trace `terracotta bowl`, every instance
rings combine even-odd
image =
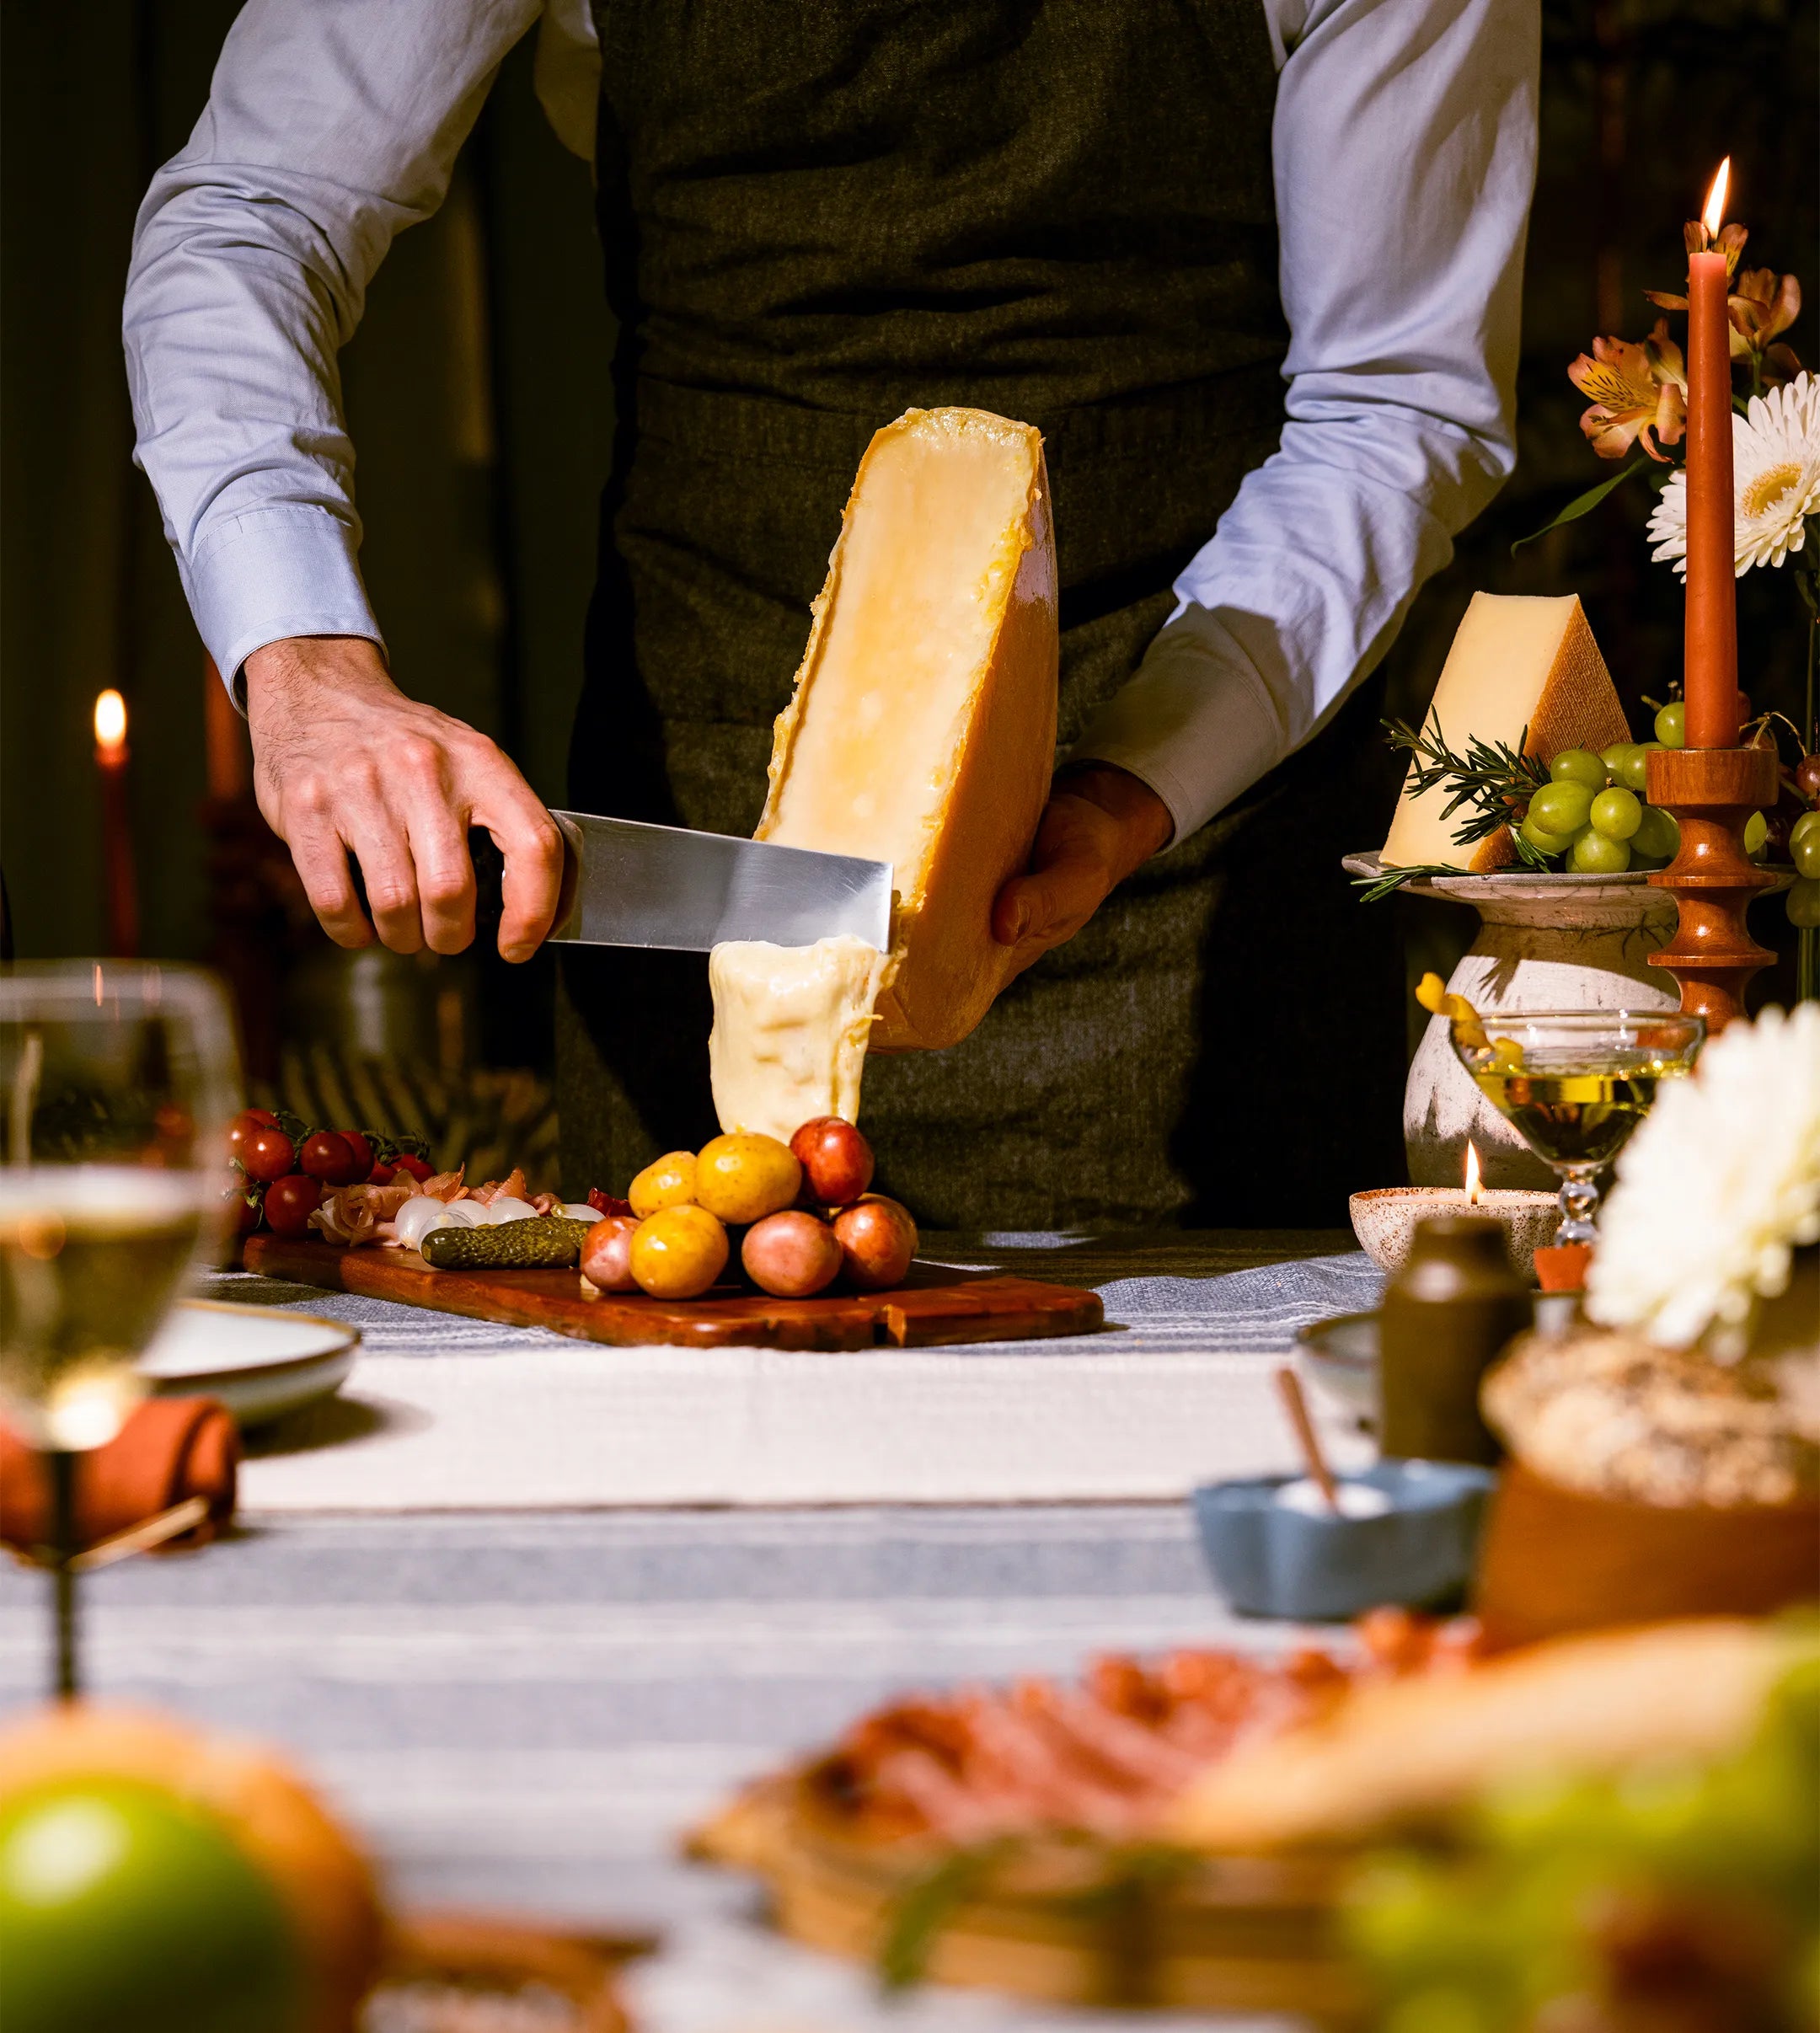
[[[1437,1216],[1469,1214],[1496,1222],[1505,1229],[1509,1259],[1518,1273],[1533,1279],[1535,1249],[1550,1241],[1561,1219],[1558,1198],[1550,1192],[1505,1189],[1484,1190],[1477,1204],[1469,1205],[1464,1187],[1395,1187],[1354,1193],[1348,1201],[1352,1225],[1360,1244],[1378,1266],[1391,1273],[1401,1268],[1408,1256],[1416,1228],[1421,1221]]]
[[[1481,1545],[1474,1605],[1493,1648],[1511,1647],[1568,1632],[1704,1615],[1758,1615],[1820,1600],[1820,1501],[1753,1506],[1656,1506],[1595,1495],[1558,1485],[1513,1459],[1503,1472]]]

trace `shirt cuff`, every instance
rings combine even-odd
[[[1070,762],[1100,761],[1121,767],[1144,781],[1166,804],[1175,823],[1170,845],[1194,832],[1247,790],[1286,757],[1291,746],[1274,702],[1248,660],[1212,612],[1191,606],[1158,634],[1136,675],[1097,713],[1070,752]]]
[[[369,638],[383,650],[383,640],[361,580],[356,559],[357,535],[340,519],[321,508],[286,506],[245,511],[212,529],[185,572],[185,589],[199,631],[236,704],[244,709],[244,664],[249,654],[270,642],[294,636],[346,635]]]

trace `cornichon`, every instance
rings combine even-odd
[[[483,1227],[449,1226],[433,1229],[421,1239],[420,1252],[426,1262],[437,1269],[464,1270],[575,1267],[581,1246],[590,1224],[564,1217],[548,1216]]]

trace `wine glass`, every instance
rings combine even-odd
[[[1456,1018],[1450,1027],[1454,1051],[1481,1089],[1560,1178],[1563,1219],[1557,1243],[1592,1243],[1599,1196],[1597,1176],[1614,1158],[1651,1105],[1659,1081],[1690,1073],[1705,1035],[1703,1019],[1675,1012],[1480,1010],[1476,1023]]]
[[[238,1101],[238,1061],[228,1006],[214,979],[195,969],[84,960],[0,968],[0,1411],[43,1458],[51,1494],[57,1693],[67,1698],[78,1690],[73,1597],[77,1484],[80,1456],[114,1439],[143,1392],[135,1361],[163,1321],[199,1254],[218,1246],[233,1208],[225,1135]]]

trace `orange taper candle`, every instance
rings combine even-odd
[[[1684,668],[1685,746],[1699,749],[1735,747],[1740,733],[1737,691],[1733,470],[1727,264],[1724,253],[1714,248],[1689,256],[1686,490],[1687,543]],[[1722,221],[1729,176],[1729,157],[1716,175],[1703,218],[1709,239],[1716,238]]]

